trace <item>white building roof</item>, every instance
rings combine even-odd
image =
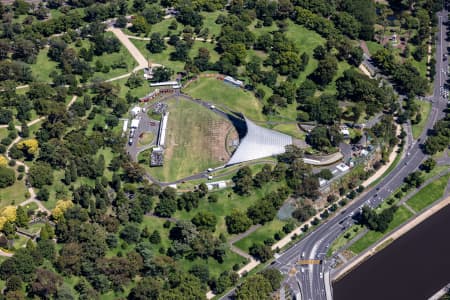
[[[236,85],[241,86],[243,85],[243,82],[234,78],[230,76],[226,76],[224,79],[224,81],[226,81],[232,83]]]
[[[131,111],[134,115],[135,115],[142,111],[141,107],[137,106],[136,106],[132,108]]]
[[[141,120],[137,119],[133,119],[131,122],[131,128],[137,128],[139,125],[139,121]]]
[[[164,81],[166,82],[150,83],[151,88],[152,87],[159,86],[171,86],[178,85],[178,82],[176,81]]]
[[[244,117],[247,128],[247,132],[240,142],[240,144],[230,159],[227,165],[237,164],[243,162],[262,158],[281,154],[286,151],[285,147],[292,144],[293,140],[291,136],[272,130],[258,126],[246,118]]]
[[[345,172],[349,170],[349,166],[345,165],[347,164],[341,163],[335,167],[337,168],[337,169],[342,172]]]

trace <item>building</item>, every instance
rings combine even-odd
[[[181,86],[178,81],[166,81],[164,82],[150,83],[150,86],[153,87],[161,87],[168,86],[174,89],[178,89],[182,87]]]
[[[158,137],[157,145],[161,147],[164,147],[165,145],[165,141],[166,131],[168,119],[169,112],[168,112],[164,114],[161,121],[159,130]]]
[[[226,181],[219,181],[215,182],[211,182],[206,184],[208,189],[209,190],[218,189],[222,189],[227,187],[227,185]]]
[[[224,76],[224,82],[229,83],[233,85],[238,87],[242,87],[244,86],[243,82],[234,78],[230,76],[226,76],[225,78]]]
[[[154,148],[151,154],[150,165],[152,167],[162,166],[164,162],[164,153],[162,148],[158,147]]]
[[[138,119],[133,119],[131,122],[131,128],[138,128],[140,120]]]
[[[131,111],[132,116],[135,117],[136,115],[142,111],[142,108],[138,106],[136,106],[132,108]]]
[[[243,162],[278,155],[286,152],[286,146],[293,144],[293,140],[291,136],[259,126],[244,117],[245,123],[247,130],[246,135],[241,139],[240,143],[227,164],[227,166],[237,164]]]
[[[349,166],[348,166],[345,164],[343,163],[341,163],[336,166],[336,167],[339,171],[344,172],[348,171],[350,169]]]

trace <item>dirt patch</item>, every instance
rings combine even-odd
[[[227,150],[227,136],[229,141],[230,140],[238,138],[238,134],[236,130],[232,124],[225,120],[209,120],[208,133],[208,141],[207,143],[211,150],[211,158],[215,160],[219,160],[225,162],[229,160],[230,156]]]

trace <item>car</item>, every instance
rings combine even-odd
[[[129,140],[129,145],[131,146],[133,144],[133,140],[131,137]]]
[[[216,108],[215,105],[210,105],[210,108],[214,110]]]
[[[212,172],[214,170],[211,168],[209,168],[208,167],[207,172]]]
[[[321,272],[320,271],[319,275],[322,280],[323,277],[323,273]]]
[[[212,180],[213,178],[214,177],[210,175],[209,177],[208,175],[208,180]]]
[[[301,257],[304,258],[305,256],[305,252],[302,252]]]
[[[304,272],[304,268],[302,266],[301,271],[303,274]]]

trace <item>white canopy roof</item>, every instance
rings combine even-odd
[[[238,147],[230,159],[227,165],[237,164],[243,162],[262,158],[281,154],[286,151],[286,146],[292,144],[293,140],[291,136],[272,130],[259,126],[244,117],[247,128],[247,134],[242,138]]]

